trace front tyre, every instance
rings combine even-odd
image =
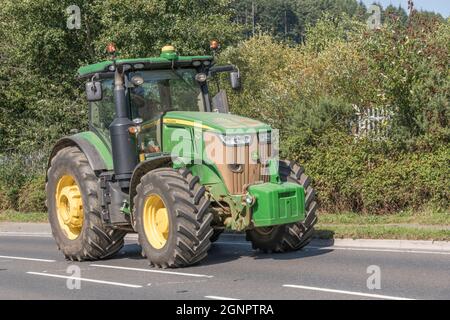
[[[281,160],[279,164],[280,179],[284,182],[291,182],[299,184],[303,186],[305,191],[305,207],[306,215],[304,221],[300,221],[296,223],[269,227],[257,228],[247,231],[247,240],[251,241],[253,248],[266,252],[284,252],[298,250],[306,246],[311,241],[314,231],[314,226],[317,221],[316,208],[317,210],[317,204],[315,200],[315,192],[310,183],[310,178],[304,174],[304,168],[291,161]]]
[[[199,182],[199,178],[192,175],[190,171],[186,169],[177,170],[169,168],[162,168],[150,172],[143,176],[140,183],[137,187],[137,193],[134,199],[134,214],[136,218],[136,227],[144,254],[153,266],[160,268],[170,268],[185,267],[197,263],[206,257],[211,244],[210,239],[213,234],[211,224],[213,217],[209,210],[209,201],[205,195],[205,189]]]
[[[107,258],[115,254],[123,247],[125,232],[106,228],[103,224],[100,214],[101,210],[98,195],[98,185],[97,178],[85,155],[77,147],[68,147],[59,151],[51,161],[51,165],[48,171],[46,188],[47,198],[46,203],[48,208],[49,220],[53,235],[59,248],[64,254],[66,258],[73,261],[94,260]]]

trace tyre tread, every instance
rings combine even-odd
[[[51,165],[47,173],[50,177],[55,170],[61,158],[73,161],[80,174],[84,179],[86,190],[82,191],[85,196],[84,202],[86,205],[85,212],[88,216],[89,226],[85,231],[82,241],[81,249],[77,252],[68,252],[62,243],[58,243],[58,241],[55,230],[51,230],[57,242],[59,250],[63,251],[66,259],[73,261],[80,261],[105,259],[114,255],[123,247],[125,232],[120,230],[114,230],[109,228],[104,225],[99,211],[98,186],[98,179],[91,167],[84,153],[77,147],[68,147],[59,151],[51,161]],[[48,195],[49,186],[47,181],[46,186],[46,191]],[[49,204],[48,197],[45,204]]]
[[[213,234],[211,223],[213,217],[209,210],[210,203],[206,196],[206,190],[200,183],[199,177],[194,176],[187,168],[180,169],[162,168],[150,172],[143,176],[140,183],[137,188],[137,193],[133,202],[137,204],[140,197],[144,197],[144,184],[149,183],[150,175],[156,175],[159,182],[170,187],[167,196],[173,200],[174,217],[177,225],[176,233],[175,248],[165,262],[156,263],[150,259],[148,252],[146,255],[149,260],[151,265],[161,268],[174,268],[190,266],[197,263],[205,258],[211,245],[210,239]],[[139,241],[142,247],[145,248],[143,241],[147,241],[144,235],[139,235]],[[135,215],[139,213],[135,207]]]

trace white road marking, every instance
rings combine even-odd
[[[286,284],[282,286],[292,288],[308,290],[320,291],[324,292],[335,293],[350,295],[366,297],[371,298],[383,299],[392,300],[416,300],[414,299],[407,298],[401,297],[389,296],[385,295],[371,294],[366,293],[349,291],[332,289],[313,287],[307,286]]]
[[[53,236],[51,233],[31,232],[13,232],[1,231],[0,233],[0,237],[26,237],[47,238],[53,238]],[[137,234],[129,234],[125,236],[125,240],[133,241],[138,239],[138,238]]]
[[[0,232],[0,236],[11,237],[36,237],[51,238],[53,234],[49,233],[38,233],[20,232]]]
[[[170,271],[161,270],[149,269],[134,268],[130,267],[113,266],[109,265],[92,264],[89,266],[95,267],[106,268],[122,270],[136,271],[153,273],[157,273],[174,275],[183,276],[198,277],[209,278],[213,278],[213,276],[209,275],[186,273]]]
[[[27,272],[27,274],[42,276],[57,278],[65,279],[69,279],[82,281],[95,283],[111,285],[118,286],[133,288],[142,288],[142,286],[140,285],[127,284],[123,283],[106,281],[93,279],[83,278],[79,277],[67,276],[52,274],[45,273],[31,272]]]
[[[42,259],[36,258],[21,257],[11,256],[5,256],[1,255],[0,258],[5,259],[19,260],[32,261],[41,262],[45,262],[52,263],[57,261],[55,260]]]
[[[206,296],[204,297],[208,299],[219,300],[238,300],[240,299],[226,297],[214,296]]]
[[[450,252],[446,251],[441,251],[443,252],[437,251],[416,250],[402,249],[386,249],[378,248],[380,249],[372,248],[362,248],[340,247],[336,246],[322,247],[312,246],[308,246],[304,249],[323,250],[338,250],[357,251],[361,251],[382,252],[403,253],[408,253],[427,254],[431,254],[450,255]]]

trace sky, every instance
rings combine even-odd
[[[439,13],[445,17],[450,17],[450,0],[414,0],[414,4],[417,10],[421,9],[429,11],[434,11]],[[380,3],[385,7],[391,4],[398,7],[400,5],[407,10],[408,6],[408,0],[362,0],[366,5],[370,5],[374,2]]]

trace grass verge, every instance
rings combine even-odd
[[[338,224],[342,225],[355,224],[406,224],[429,225],[445,225],[450,226],[450,211],[425,210],[423,211],[404,211],[394,214],[384,215],[368,214],[346,213],[341,213],[333,214],[323,213],[319,214],[320,222],[326,224]]]
[[[392,215],[365,215],[353,213],[347,213],[331,214],[323,213],[319,215],[319,222],[316,227],[316,237],[322,239],[341,238],[364,239],[388,239],[421,240],[450,241],[450,212],[428,210],[420,212],[407,211]]]
[[[48,222],[48,220],[47,213],[22,213],[14,211],[8,210],[9,211],[0,212],[0,222],[9,222],[30,223],[44,223]]]
[[[423,240],[446,241],[450,241],[450,229],[432,229],[382,225],[371,226],[369,225],[352,225],[322,226],[319,224],[316,228],[315,238],[324,239],[341,239],[345,238],[358,239],[387,239],[410,240]]]

